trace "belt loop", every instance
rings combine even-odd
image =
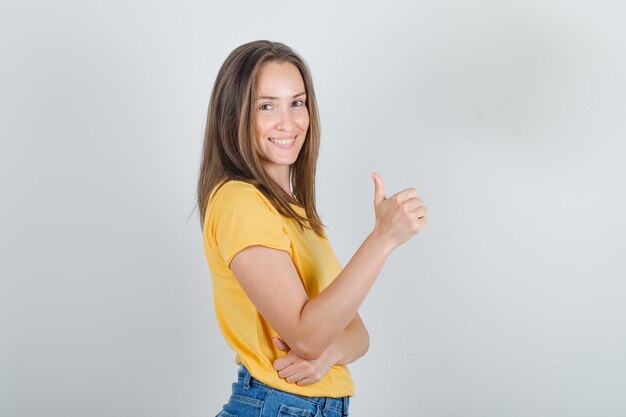
[[[344,416],[348,416],[349,406],[349,401],[350,403],[349,396],[346,396],[342,398],[343,402],[342,407],[342,415]]]
[[[324,403],[323,405],[322,416],[326,417],[329,413],[326,411],[329,409],[331,402],[328,397],[323,397],[323,401]]]
[[[245,373],[244,371],[243,382],[243,389],[245,390],[249,390],[251,382],[251,375],[249,371],[244,367]]]

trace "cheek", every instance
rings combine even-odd
[[[301,129],[305,130],[308,128],[309,122],[309,116],[307,111],[306,113],[304,113],[298,118],[298,122],[297,122]]]
[[[263,120],[263,118],[260,118],[256,120],[255,125],[255,136],[257,140],[263,140],[265,137],[269,129],[270,124],[267,120]]]

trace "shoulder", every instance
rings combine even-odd
[[[243,181],[235,180],[228,180],[215,186],[211,194],[206,208],[204,229],[205,233],[216,234],[221,229],[234,231],[236,226],[240,229],[248,229],[252,230],[268,226],[275,226],[282,223],[279,213],[265,196],[253,185]]]
[[[229,180],[216,186],[209,200],[209,208],[232,209],[238,209],[245,208],[249,209],[256,208],[263,208],[271,211],[275,211],[274,207],[264,194],[253,185],[244,181],[236,180]]]

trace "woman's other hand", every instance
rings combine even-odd
[[[280,377],[291,383],[295,383],[301,386],[314,384],[322,379],[329,371],[334,364],[334,357],[331,346],[318,358],[313,360],[307,360],[300,357],[290,349],[288,345],[279,338],[274,336],[273,339],[274,344],[278,349],[288,354],[274,361],[272,366],[277,370]]]
[[[374,203],[375,209],[376,222],[373,234],[380,237],[389,244],[392,250],[396,248],[405,242],[424,228],[428,221],[426,216],[427,210],[421,198],[419,198],[415,188],[409,188],[399,192],[388,198],[385,197],[384,184],[382,178],[376,173],[372,171],[372,178],[374,179],[375,191]]]

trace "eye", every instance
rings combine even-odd
[[[270,110],[272,105],[268,103],[266,103],[259,106],[260,111],[261,110]],[[269,107],[266,107],[267,106]]]
[[[305,102],[302,100],[297,100],[293,102],[294,106],[297,107],[301,107],[305,105]]]

